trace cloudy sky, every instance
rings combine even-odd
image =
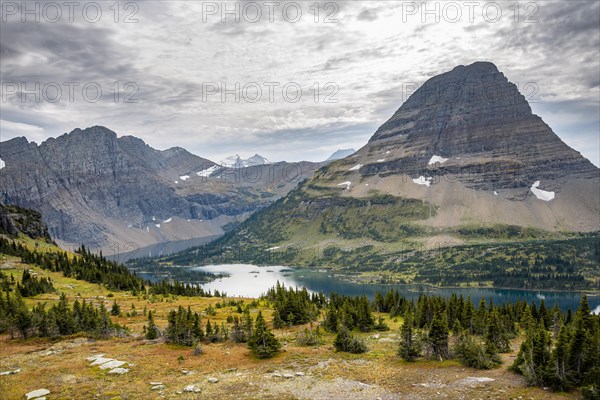
[[[0,130],[1,141],[20,135],[37,142],[80,128],[101,124],[122,135],[136,135],[160,150],[177,145],[216,161],[237,152],[244,157],[258,153],[272,160],[323,160],[338,148],[362,147],[377,128],[405,101],[408,88],[444,71],[480,60],[492,61],[530,99],[534,112],[542,117],[564,141],[598,165],[600,161],[600,1],[557,1],[511,2],[396,2],[392,1],[336,2],[239,2],[165,1],[77,3],[75,7],[66,2],[30,2],[28,12],[19,7],[21,2],[2,1],[0,39],[2,95]]]

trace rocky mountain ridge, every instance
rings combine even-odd
[[[162,151],[154,149],[138,138],[131,136],[117,137],[116,133],[104,127],[95,126],[87,129],[78,129],[58,137],[49,139],[38,145],[22,137],[0,143],[0,157],[6,164],[0,171],[0,194],[2,202],[35,209],[42,213],[53,237],[65,244],[84,244],[94,247],[116,246],[132,243],[139,247],[163,241],[180,240],[222,234],[224,225],[245,219],[250,213],[267,205],[291,189],[301,180],[312,174],[318,165],[310,163],[281,163],[243,168],[227,168],[177,147]]]

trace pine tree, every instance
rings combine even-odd
[[[489,356],[494,357],[499,352],[508,352],[510,349],[508,339],[505,332],[502,329],[499,315],[497,310],[494,310],[488,314],[486,329],[485,341]]]
[[[537,324],[532,324],[531,328],[527,331],[527,335],[521,346],[512,368],[513,369],[523,374],[530,385],[535,386],[545,386],[550,382],[551,368],[551,354],[550,349],[551,345],[551,341],[547,331],[543,327],[543,322]]]
[[[275,329],[279,329],[284,327],[285,325],[285,323],[281,317],[277,308],[274,310],[273,319],[273,325]]]
[[[158,337],[158,333],[157,328],[155,324],[152,311],[148,311],[148,325],[146,331],[145,338],[149,340],[152,340],[157,338]]]
[[[322,323],[323,327],[327,330],[334,333],[337,332],[339,323],[338,318],[338,312],[332,300],[331,302],[330,300],[327,310],[324,321]]]
[[[441,361],[449,357],[448,334],[449,336],[446,314],[436,310],[429,332],[427,340],[433,355]]]
[[[564,391],[567,390],[569,385],[568,380],[568,375],[569,345],[570,339],[569,334],[569,330],[565,325],[560,328],[556,345],[552,354],[553,372],[553,386],[555,389]]]
[[[405,361],[413,361],[421,355],[421,347],[419,341],[414,337],[413,328],[413,317],[411,312],[409,311],[405,316],[403,324],[401,330],[401,335],[400,344],[399,348],[398,353]]]
[[[121,312],[120,311],[120,307],[117,302],[115,299],[111,309],[111,315],[115,316],[119,316]]]
[[[261,312],[259,311],[255,321],[254,329],[248,341],[248,346],[254,355],[259,358],[271,358],[279,352],[281,345],[266,324]]]

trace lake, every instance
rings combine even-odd
[[[199,286],[207,290],[224,292],[231,297],[258,297],[272,287],[279,281],[287,286],[298,287],[304,287],[310,292],[322,292],[326,294],[333,292],[352,296],[365,294],[371,299],[376,292],[386,292],[391,288],[398,288],[400,294],[410,299],[417,299],[420,292],[427,292],[431,294],[448,297],[453,293],[466,297],[470,296],[476,306],[482,297],[493,301],[498,304],[520,300],[539,303],[541,299],[545,299],[547,307],[551,307],[556,303],[563,309],[571,308],[576,309],[579,303],[580,294],[575,292],[534,291],[513,289],[471,288],[433,288],[421,285],[360,284],[344,280],[342,276],[332,275],[331,271],[308,269],[293,268],[281,266],[259,266],[239,264],[223,264],[188,268],[195,270],[229,275]],[[600,295],[588,296],[591,309],[600,312]],[[142,277],[152,279],[153,277],[140,273]]]

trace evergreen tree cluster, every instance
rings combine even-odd
[[[20,257],[23,263],[36,265],[46,270],[63,273],[64,277],[71,277],[93,283],[101,284],[111,290],[124,290],[136,292],[144,289],[144,282],[128,271],[123,265],[107,260],[101,255],[92,254],[83,246],[75,252],[78,254],[74,257],[69,257],[68,253],[63,251],[43,252],[36,250],[30,250],[16,241],[0,238],[0,253]]]
[[[193,346],[200,342],[212,343],[225,341],[229,339],[230,332],[228,327],[223,323],[219,324],[213,323],[208,318],[204,329],[203,329],[201,316],[196,312],[192,312],[190,306],[186,309],[180,305],[177,310],[171,310],[168,315],[168,326],[165,334],[166,342],[184,346]],[[150,339],[155,338],[154,334],[150,333],[151,337],[148,336],[148,332],[152,326],[156,332],[152,314],[148,315],[149,324],[146,333],[146,337]]]
[[[20,283],[17,283],[16,290],[20,292],[21,296],[26,297],[30,297],[38,295],[38,294],[54,292],[55,290],[54,286],[50,278],[44,277],[38,278],[30,273],[29,270],[24,270],[23,273],[22,278]]]
[[[341,325],[338,330],[338,334],[336,336],[334,340],[334,348],[338,351],[346,352],[356,354],[364,353],[368,350],[365,342],[354,335],[352,335],[349,329],[345,326]]]
[[[337,333],[342,326],[351,331],[356,328],[363,332],[369,332],[376,329],[376,324],[372,312],[372,308],[371,304],[366,296],[344,296],[331,293],[324,321],[322,325],[327,330],[331,332]]]
[[[50,293],[55,291],[53,283],[50,278],[44,277],[39,278],[34,275],[28,270],[24,270],[22,275],[21,282],[17,282],[12,274],[9,277],[0,271],[0,290],[7,292],[15,290],[20,293],[22,297],[32,297],[44,293]]]
[[[19,291],[12,295],[6,291],[0,298],[0,333],[8,332],[11,337],[19,336],[24,338],[36,336],[45,337],[56,337],[81,333],[102,337],[108,337],[124,333],[124,328],[112,322],[108,312],[102,302],[98,308],[84,301],[75,300],[71,308],[65,294],[61,294],[59,302],[46,309],[46,303],[39,303],[31,310],[26,306]]]
[[[567,314],[566,318],[559,312],[553,312],[551,318],[544,315],[531,316],[527,313],[523,326],[526,331],[526,337],[521,346],[517,357],[512,367],[516,371],[523,374],[530,385],[544,387],[548,386],[561,391],[569,390],[575,387],[582,387],[582,392],[587,399],[600,399],[600,316],[591,314],[586,296],[582,296],[579,307],[574,316]],[[552,320],[552,324],[547,323]]]
[[[319,314],[319,308],[326,301],[324,295],[315,295],[311,298],[308,292],[305,288],[299,289],[294,289],[290,287],[289,289],[277,282],[276,286],[268,290],[265,298],[273,303],[274,312],[274,328],[281,328],[285,326],[304,324],[315,320]]]
[[[204,339],[205,335],[202,328],[200,315],[196,312],[192,312],[190,306],[186,309],[180,305],[177,310],[171,310],[168,315],[168,326],[165,334],[167,343],[171,343],[186,346],[191,346]],[[150,322],[151,314],[149,317],[149,324]]]

